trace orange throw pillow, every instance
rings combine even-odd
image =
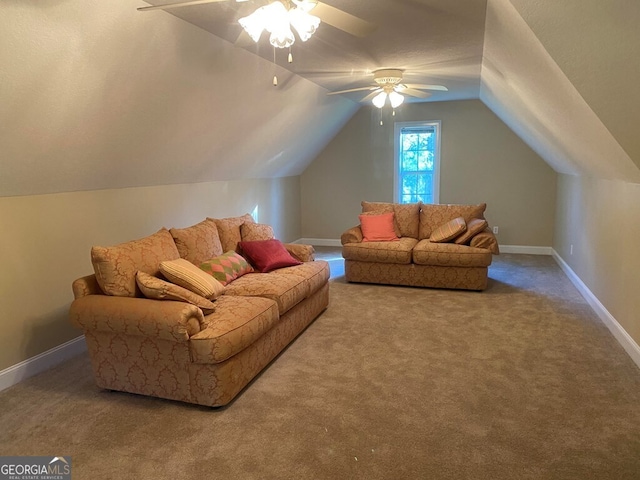
[[[399,239],[396,235],[394,225],[394,213],[392,212],[376,215],[359,215],[360,222],[363,235],[363,242],[399,241]]]

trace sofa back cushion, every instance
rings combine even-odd
[[[206,260],[222,254],[223,250],[215,221],[211,219],[207,219],[190,227],[180,229],[172,228],[170,232],[174,240],[179,253],[181,257],[196,265]]]
[[[484,212],[486,208],[486,203],[475,205],[458,205],[436,204],[422,204],[419,219],[419,240],[428,239],[434,230],[452,220],[458,217],[462,217],[467,222],[475,218],[484,219]]]
[[[372,212],[383,213],[393,212],[395,214],[396,230],[400,237],[405,237],[418,238],[420,221],[420,203],[406,204],[375,202],[362,201],[362,213]]]
[[[244,241],[252,241],[271,240],[275,238],[274,232],[273,228],[269,225],[249,222],[245,222],[240,226],[241,240]]]
[[[220,219],[214,219],[217,226],[223,252],[237,251],[237,245],[242,239],[240,227],[245,223],[255,223],[252,216],[248,213],[238,217],[231,217]]]
[[[139,297],[143,296],[136,283],[136,271],[142,271],[154,276],[158,276],[160,263],[166,260],[174,260],[180,258],[176,245],[170,233],[165,227],[154,234],[144,238],[123,243],[109,247],[94,246],[91,250],[91,259],[98,284],[104,293],[108,295],[130,297]]]

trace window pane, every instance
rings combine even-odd
[[[418,157],[415,151],[407,151],[402,153],[402,164],[401,169],[406,172],[408,171],[413,172],[418,170]]]
[[[411,150],[416,150],[418,143],[418,135],[414,133],[410,133],[406,134],[401,134],[402,140],[402,150],[406,151]]]
[[[432,171],[434,167],[433,154],[432,152],[422,150],[418,152],[417,169],[421,171]]]

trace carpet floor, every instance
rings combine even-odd
[[[225,409],[213,409],[124,393],[101,391],[94,386],[86,353],[0,393],[0,455],[72,456],[73,479],[537,479],[640,479],[640,372],[550,256],[502,255],[493,259],[488,290],[480,293],[345,283],[338,258],[329,258],[332,252],[320,252],[334,267],[329,308]]]

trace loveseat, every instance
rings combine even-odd
[[[485,290],[488,284],[488,266],[492,263],[492,254],[499,254],[498,243],[484,216],[486,204],[472,205],[400,204],[363,201],[362,206],[361,223],[341,235],[342,253],[345,260],[345,279],[350,282],[375,283],[395,285],[474,290]],[[372,231],[371,238],[367,238],[363,229],[366,225]],[[384,232],[380,237],[380,228]]]
[[[70,308],[70,321],[84,331],[96,383],[100,388],[146,395],[209,406],[222,406],[227,404],[329,305],[329,267],[326,261],[314,261],[313,246],[281,243],[274,239],[271,226],[255,223],[249,214],[240,217],[209,219],[185,229],[162,229],[150,236],[110,247],[93,247],[91,253],[94,273],[73,282],[74,299]],[[260,271],[242,256],[242,248],[283,245],[289,266]]]

